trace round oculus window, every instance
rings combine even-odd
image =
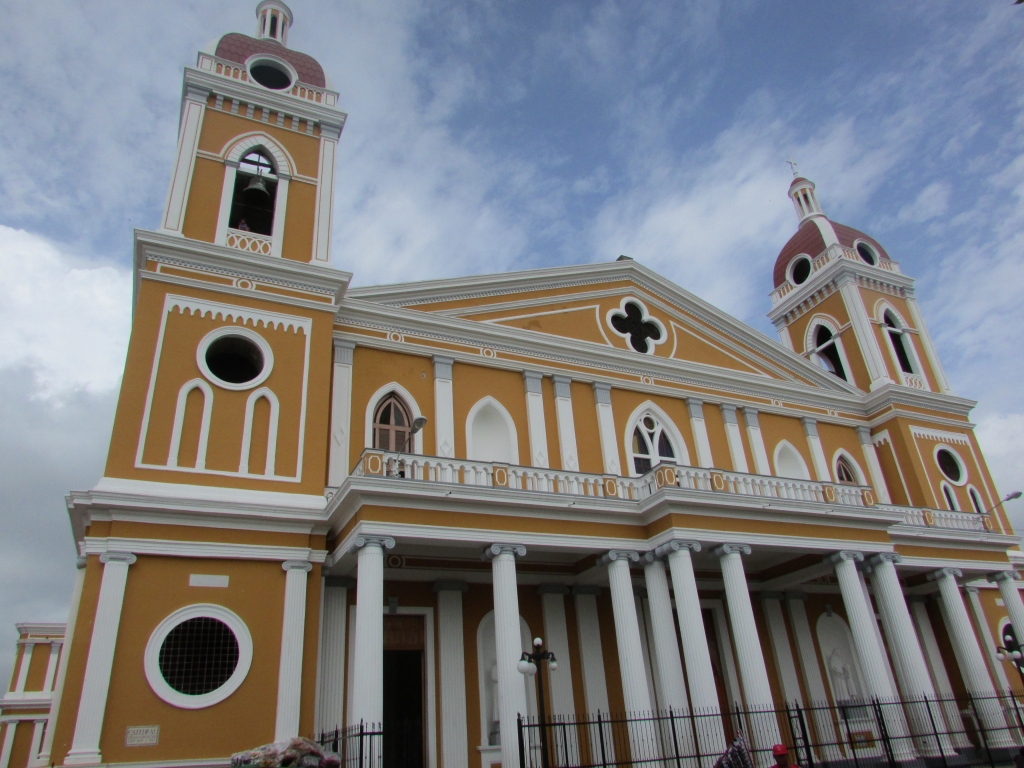
[[[965,474],[960,461],[951,451],[945,448],[939,448],[936,453],[936,460],[941,471],[949,480],[955,483],[962,483]]]
[[[197,352],[197,362],[204,375],[215,384],[222,388],[234,390],[241,390],[253,388],[267,379],[273,366],[273,354],[269,345],[263,337],[248,328],[233,326],[226,326],[209,333],[200,343]]]
[[[864,261],[870,265],[876,265],[877,261],[878,261],[877,256],[873,248],[864,242],[859,242],[856,246],[857,253]]]
[[[793,283],[799,285],[804,283],[809,277],[811,273],[811,263],[809,259],[805,257],[801,257],[794,262],[791,273]]]
[[[273,61],[264,59],[254,62],[249,69],[250,75],[257,83],[269,89],[282,90],[289,88],[292,84],[292,76],[285,67]]]

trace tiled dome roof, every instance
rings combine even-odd
[[[782,248],[775,264],[773,275],[775,289],[787,280],[787,270],[790,263],[800,253],[809,255],[813,259],[823,252],[826,246],[820,230],[814,219],[808,219]],[[829,221],[841,245],[852,248],[856,240],[864,240],[873,247],[881,260],[891,260],[885,250],[872,238],[858,230]]]
[[[274,40],[266,39],[257,39],[238,33],[230,33],[221,37],[214,54],[220,58],[242,64],[252,55],[258,53],[270,54],[285,60],[295,68],[300,82],[322,88],[326,87],[326,80],[323,69],[317,61],[308,55],[289,49]]]

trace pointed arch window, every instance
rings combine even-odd
[[[244,232],[251,232],[268,236],[272,236],[278,179],[273,163],[267,153],[261,149],[254,149],[245,154],[239,163],[236,175],[228,226],[233,229]]]
[[[373,430],[373,440],[374,448],[382,450],[404,452],[408,450],[411,442],[411,421],[409,408],[398,395],[391,393],[383,398],[378,405],[374,415]]]
[[[984,508],[977,490],[973,486],[968,489],[968,493],[975,511],[980,514],[984,514]]]
[[[659,420],[649,413],[643,416],[638,422],[631,437],[631,450],[634,471],[638,475],[643,475],[650,471],[657,464],[666,462],[675,463],[677,454],[668,435]]]
[[[813,339],[814,347],[811,351],[810,357],[821,367],[844,381],[848,379],[838,347],[838,339],[829,328],[822,324],[815,329]]]
[[[908,341],[905,337],[906,329],[891,311],[886,311],[883,316],[886,331],[902,373],[912,374],[917,373],[912,362],[907,346]]]
[[[844,456],[840,456],[836,462],[836,478],[840,484],[855,485],[859,485],[858,476],[851,462]]]
[[[959,511],[959,507],[956,501],[955,495],[949,485],[942,482],[941,487],[946,504],[949,510],[955,511]]]

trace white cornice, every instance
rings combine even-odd
[[[141,538],[87,537],[82,541],[85,555],[96,555],[108,552],[126,552],[130,554],[198,558],[285,561],[294,560],[315,563],[323,563],[327,552],[309,548],[266,545],[255,545],[228,543]]]
[[[1020,537],[1015,535],[1008,535],[995,532],[940,528],[931,526],[926,527],[898,524],[889,529],[890,537],[896,544],[922,545],[921,539],[928,539],[928,544],[934,546],[948,546],[959,550],[965,546],[981,549],[989,549],[1004,553],[1008,548],[1019,545]]]

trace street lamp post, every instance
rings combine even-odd
[[[533,653],[523,652],[520,660],[517,665],[518,671],[525,675],[535,675],[538,671],[538,667],[543,661],[548,661],[549,671],[557,671],[557,660],[551,651],[543,649],[543,641],[539,637],[534,639],[533,644],[534,649]],[[541,751],[542,768],[549,768],[549,758],[546,725],[546,716],[544,699],[543,674],[537,674],[537,688]]]
[[[1004,644],[1003,646],[997,646],[996,658],[1000,660],[1008,660],[1015,666],[1024,686],[1024,652],[1022,652],[1022,647],[1012,632],[1005,632],[1002,639]]]

